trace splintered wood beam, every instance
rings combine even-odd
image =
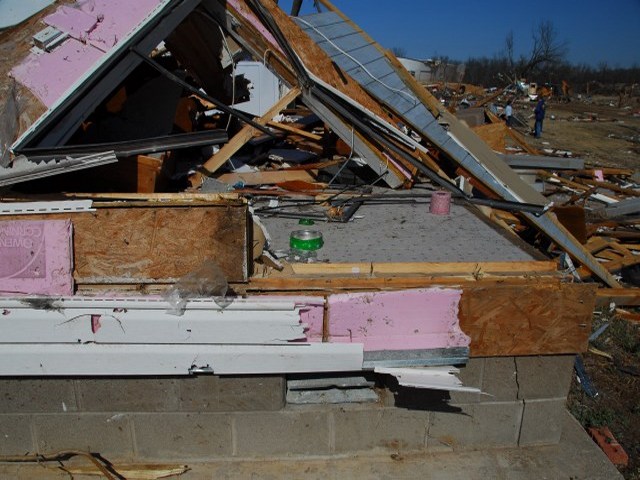
[[[303,137],[312,140],[319,142],[322,141],[322,136],[311,133],[304,130],[287,125],[279,122],[269,121],[266,126],[272,127],[281,131]]]
[[[216,171],[253,137],[255,129],[246,123],[236,135],[216,153],[212,156],[201,166],[208,176]],[[294,101],[300,94],[299,88],[294,87],[268,110],[265,114],[256,120],[255,122],[261,125],[265,125],[290,103]],[[200,185],[205,177],[202,173],[196,173],[190,179],[191,185]]]
[[[293,181],[314,182],[314,178],[306,171],[302,170],[293,170],[283,169],[285,170],[267,171],[240,173],[229,173],[221,175],[217,180],[232,185],[236,184],[240,182],[245,185],[252,186],[266,184],[276,184],[289,181]]]
[[[295,263],[290,265],[295,275],[322,275],[349,274],[353,275],[362,274],[399,275],[415,274],[424,275],[453,275],[512,274],[522,273],[539,274],[552,274],[557,272],[557,264],[553,261],[523,261],[519,262],[406,262],[400,263],[392,262],[380,263],[376,262],[372,263]]]

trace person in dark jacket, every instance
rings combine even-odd
[[[543,122],[545,115],[545,102],[544,97],[541,96],[534,110],[535,117],[535,121],[534,134],[535,138],[540,138],[542,132],[542,128]]]

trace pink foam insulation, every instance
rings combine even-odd
[[[0,295],[35,295],[68,296],[73,295],[72,260],[72,226],[70,220],[21,220],[19,221],[0,221]]]
[[[69,39],[52,52],[38,55],[31,54],[10,72],[13,77],[32,91],[47,107],[51,107],[74,82],[79,78],[102,56],[102,52],[75,39]]]
[[[467,347],[471,339],[460,330],[458,315],[461,290],[449,288],[426,288],[387,292],[372,292],[329,295],[328,301],[329,342],[364,343],[364,351],[431,349],[457,347]]]
[[[63,5],[44,19],[45,23],[69,35],[69,39],[50,52],[42,53],[30,53],[21,64],[12,69],[11,74],[15,79],[27,87],[42,101],[45,106],[50,107],[77,81],[97,63],[101,58],[139,25],[163,0],[86,0],[71,6]]]
[[[227,4],[229,5],[258,31],[265,38],[271,43],[272,47],[282,52],[282,50],[274,36],[271,33],[260,21],[250,9],[245,5],[240,4],[237,0],[227,0]]]

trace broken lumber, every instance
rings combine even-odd
[[[213,173],[221,167],[236,152],[253,137],[255,130],[251,125],[245,124],[241,130],[226,144],[215,154],[211,157],[202,165],[202,169],[209,174]],[[261,125],[266,125],[275,116],[290,103],[294,101],[300,93],[299,88],[293,88],[285,95],[265,113],[262,117],[258,118],[255,122]],[[190,180],[193,186],[202,182],[204,176],[200,173],[195,173]]]

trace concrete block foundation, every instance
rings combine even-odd
[[[206,461],[210,459],[329,455],[376,451],[385,452],[428,452],[555,444],[561,439],[566,397],[572,373],[573,356],[474,358],[460,371],[464,384],[482,387],[483,394],[452,393],[406,388],[391,384],[378,387],[380,402],[373,404],[285,405],[286,378],[282,376],[252,376],[230,377],[204,376],[183,378],[17,379],[0,379],[0,454],[8,455],[76,449],[98,452],[107,458],[141,461]]]

